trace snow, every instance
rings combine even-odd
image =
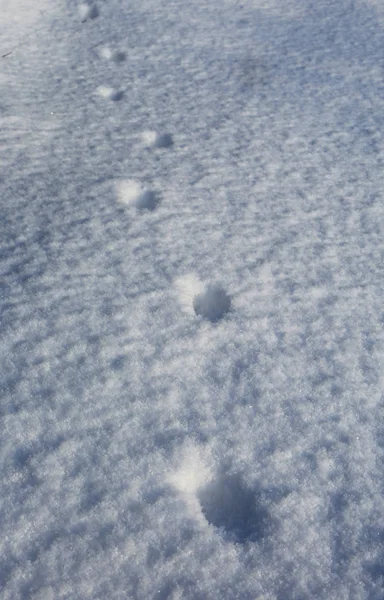
[[[62,599],[203,600],[382,600],[384,596],[384,454],[383,215],[384,166],[382,49],[384,41],[383,6],[376,0],[268,0],[220,1],[112,0],[99,2],[0,0],[0,204],[0,598]]]

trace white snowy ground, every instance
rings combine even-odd
[[[251,600],[382,600],[384,596],[384,196],[384,12],[379,0],[103,0],[88,5],[69,0],[0,0],[0,309],[0,595],[2,599]]]

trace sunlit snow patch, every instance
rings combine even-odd
[[[203,459],[201,452],[198,448],[188,443],[183,450],[183,454],[178,469],[172,474],[168,478],[169,483],[183,496],[184,500],[190,511],[198,519],[204,521],[198,496],[198,490],[210,480],[211,475],[211,471],[207,465],[207,461]]]
[[[195,296],[204,292],[204,285],[194,273],[190,273],[177,279],[174,284],[176,295],[183,311],[191,316],[195,314],[193,303]]]
[[[118,199],[122,204],[135,207],[142,210],[146,209],[151,211],[155,209],[159,202],[159,198],[158,193],[153,190],[149,190],[143,189],[141,185],[137,182],[132,180],[121,180],[116,182],[116,190]]]

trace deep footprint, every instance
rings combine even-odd
[[[208,286],[205,291],[195,296],[193,303],[193,307],[196,315],[201,316],[213,323],[217,322],[229,312],[231,308],[231,298],[222,287],[216,284]]]
[[[198,496],[203,514],[209,523],[221,530],[229,540],[237,543],[256,542],[264,538],[270,526],[270,517],[268,511],[261,503],[258,493],[248,488],[238,475],[223,474],[218,476],[204,487],[199,490]]]

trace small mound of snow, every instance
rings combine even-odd
[[[137,182],[130,180],[123,180],[116,183],[118,200],[123,204],[133,206],[139,209],[154,210],[159,202],[159,198],[158,193],[152,190],[146,190]]]
[[[113,53],[112,49],[106,46],[102,46],[104,47],[99,48],[98,53],[100,57],[106,60],[111,60],[113,55]]]
[[[183,449],[180,463],[175,471],[168,476],[168,482],[182,495],[190,513],[199,521],[203,523],[206,519],[202,512],[200,501],[198,494],[199,490],[204,489],[207,484],[210,480],[212,475],[209,465],[209,456],[204,457],[200,448],[188,442]]]
[[[176,279],[174,285],[177,297],[182,308],[184,312],[191,315],[195,314],[193,306],[193,299],[197,294],[201,294],[204,290],[204,286],[195,273],[190,273]]]
[[[193,307],[196,314],[214,323],[221,319],[231,308],[231,298],[221,286],[217,284],[213,284],[208,286],[205,291],[195,296],[193,302]]]

